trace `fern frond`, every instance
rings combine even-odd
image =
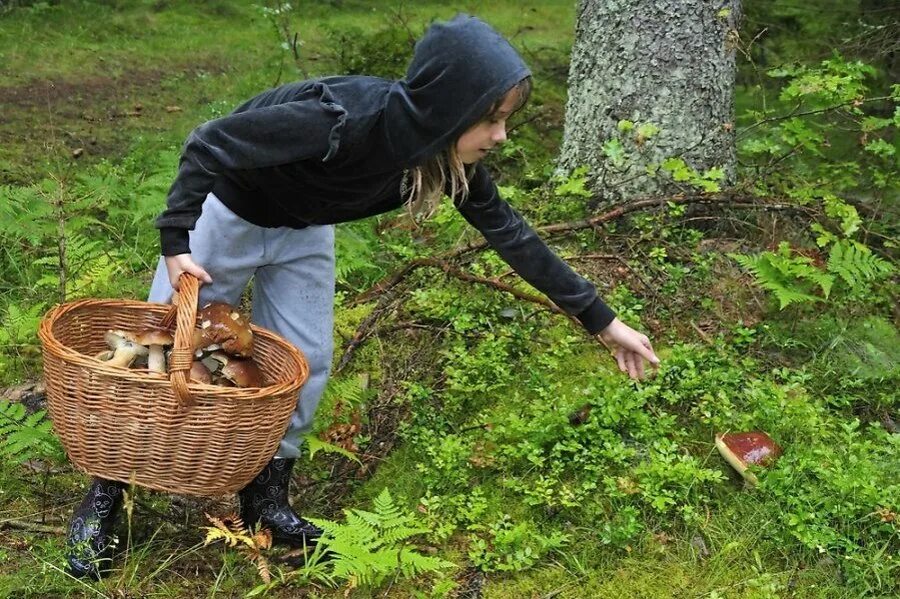
[[[311,460],[320,450],[326,453],[336,453],[354,461],[362,465],[361,460],[353,453],[341,447],[320,439],[312,433],[304,436],[309,452],[309,456]]]
[[[406,577],[413,577],[428,572],[432,572],[453,567],[453,563],[434,556],[427,556],[419,554],[409,547],[404,547],[400,549],[399,558],[399,563],[401,570]]]
[[[872,281],[892,273],[893,268],[889,262],[873,254],[868,247],[845,240],[841,240],[833,244],[828,258],[827,267],[828,271],[840,277],[850,289],[855,289],[863,286]]]
[[[417,535],[430,533],[430,529],[422,526],[398,526],[384,531],[382,535],[383,542],[388,545],[393,545]]]
[[[397,518],[401,514],[399,506],[396,505],[387,488],[384,488],[374,500],[375,513],[377,517],[383,520],[392,520]]]
[[[240,544],[248,547],[252,549],[258,549],[254,537],[249,536],[248,531],[243,528],[234,526],[234,522],[206,514],[207,519],[215,526],[202,528],[208,531],[204,543],[205,545],[222,539],[229,547],[234,547]],[[237,521],[243,524],[238,517]]]
[[[419,525],[415,515],[405,514],[385,488],[374,501],[374,511],[355,509],[344,510],[345,523],[341,524],[321,519],[309,518],[311,522],[326,531],[319,541],[319,546],[330,552],[333,557],[328,563],[331,567],[330,576],[335,580],[344,580],[356,585],[377,586],[390,577],[398,575],[407,577],[440,570],[452,566],[451,563],[432,557],[422,556],[405,544],[413,536],[430,532],[429,528]]]
[[[821,297],[812,294],[814,290],[807,281],[813,282],[825,293],[829,292],[834,278],[826,275],[804,260],[792,262],[790,258],[785,258],[769,251],[756,256],[728,254],[743,267],[755,276],[757,284],[776,295],[781,310],[793,303],[822,301]]]
[[[202,527],[207,531],[206,535],[204,539],[204,545],[208,545],[219,540],[225,540],[227,544],[228,532],[220,528],[214,527]]]
[[[46,459],[55,459],[62,456],[62,449],[57,438],[52,431],[52,424],[46,417],[46,413],[42,410],[29,415],[24,405],[5,401],[0,401],[0,455],[18,463],[37,458]]]
[[[256,565],[259,574],[263,581],[267,584],[271,582],[271,571],[268,562],[262,554],[257,552],[250,556],[250,560]]]
[[[267,549],[271,548],[272,544],[272,534],[270,530],[266,528],[263,528],[255,533],[252,538],[256,547],[260,549]]]

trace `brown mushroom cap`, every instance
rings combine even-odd
[[[241,357],[249,357],[252,353],[252,347],[253,339],[249,321],[242,314],[229,304],[218,302],[212,302],[207,304],[198,312],[199,328],[194,330],[194,349],[221,349],[229,354]]]
[[[168,346],[174,344],[174,337],[169,331],[162,329],[148,328],[133,333],[133,340],[137,343],[147,346],[154,345]]]
[[[766,466],[771,465],[783,452],[781,447],[765,433],[759,431],[717,434],[715,441],[716,446],[720,453],[751,485],[758,482],[757,477],[748,469],[749,465]]]
[[[166,370],[166,363],[163,351],[163,347],[172,345],[174,341],[173,335],[167,330],[155,328],[149,328],[137,331],[133,335],[134,341],[149,348],[149,353],[147,361],[147,367],[152,371],[165,374]]]
[[[211,384],[212,380],[211,374],[208,368],[200,361],[193,361],[189,375],[190,381],[205,384]]]
[[[257,365],[251,359],[230,359],[227,363],[222,366],[221,375],[238,387],[262,387],[262,374]]]

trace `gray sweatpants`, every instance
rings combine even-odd
[[[233,213],[211,192],[203,205],[202,213],[190,235],[191,257],[211,275],[213,282],[200,287],[200,306],[212,300],[238,305],[242,291],[253,277],[251,322],[281,335],[301,350],[309,361],[310,377],[299,394],[297,406],[276,456],[284,458],[298,457],[301,436],[310,430],[314,414],[325,388],[330,369],[333,349],[333,306],[335,283],[333,226],[313,226],[303,229],[259,227],[244,220]],[[164,261],[161,257],[147,301],[169,303],[173,294]]]

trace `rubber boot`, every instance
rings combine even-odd
[[[112,560],[112,553],[118,540],[112,532],[122,506],[123,492],[127,484],[98,478],[94,478],[89,486],[87,494],[72,516],[66,543],[67,549],[67,572],[78,578],[92,578],[98,580],[109,572]]]
[[[267,528],[272,532],[273,544],[289,545],[295,547],[312,547],[322,534],[322,530],[297,515],[290,506],[288,499],[288,489],[295,458],[273,458],[251,483],[239,492],[242,519],[246,526]]]

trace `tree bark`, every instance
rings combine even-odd
[[[684,184],[674,181],[671,173],[659,168],[668,158],[679,158],[700,175],[716,166],[724,170],[723,184],[733,183],[735,168],[733,95],[736,45],[738,41],[736,25],[740,15],[740,0],[581,0],[570,64],[569,87],[564,136],[559,163],[561,173],[569,173],[581,165],[590,168],[592,190],[605,202],[616,202],[637,197],[665,195],[684,190]],[[655,134],[649,124],[660,129]]]

